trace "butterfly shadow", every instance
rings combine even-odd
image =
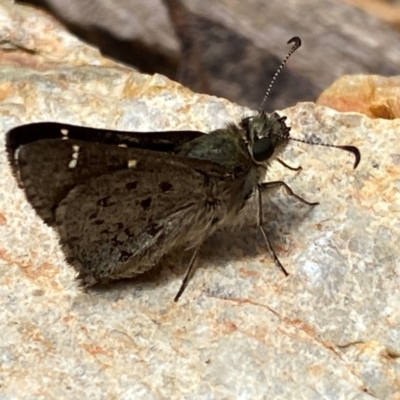
[[[260,230],[256,225],[256,208],[244,220],[243,224],[220,230],[215,233],[203,243],[196,260],[196,269],[203,268],[213,268],[217,265],[222,267],[233,260],[247,260],[263,256],[273,264],[273,258],[263,237]],[[148,271],[134,278],[112,281],[106,284],[99,284],[88,289],[99,294],[109,294],[122,291],[134,291],[134,296],[140,296],[140,293],[168,285],[171,281],[182,280],[185,275],[193,252],[189,251],[178,251],[173,254],[164,257],[161,262]],[[271,196],[270,202],[265,201],[263,205],[263,216],[264,222],[263,226],[277,255],[281,259],[288,249],[290,240],[290,233],[295,234],[296,229],[313,209],[314,207],[299,203],[292,199],[286,199],[282,193]]]
[[[233,260],[247,260],[262,256],[269,260],[273,264],[273,256],[269,250],[268,246],[256,222],[257,215],[255,208],[253,215],[249,215],[246,219],[243,224],[222,230],[218,231],[211,237],[205,241],[199,253],[198,267],[206,268],[213,265],[223,265]],[[295,203],[295,201],[282,199],[278,196],[273,196],[273,200],[263,205],[263,227],[271,243],[273,249],[279,258],[283,257],[290,246],[290,236],[296,232],[297,228],[304,220],[308,213],[312,212],[313,207],[307,205]]]

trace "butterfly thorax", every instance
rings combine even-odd
[[[276,114],[269,115],[261,113],[256,116],[245,118],[238,124],[230,124],[224,129],[219,129],[188,142],[183,145],[179,154],[186,157],[198,159],[206,161],[201,172],[205,175],[210,215],[213,214],[216,227],[232,222],[242,209],[257,187],[264,179],[269,164],[283,148],[287,141],[289,130],[285,123],[285,119]],[[218,175],[209,173],[209,162],[216,163],[223,167],[225,173]]]
[[[240,170],[244,171],[251,168],[252,160],[242,136],[239,127],[234,125],[230,125],[225,129],[221,129],[213,131],[198,138],[184,144],[179,154],[186,157],[210,161],[217,163],[233,173]]]

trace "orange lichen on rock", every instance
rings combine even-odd
[[[358,112],[366,115],[371,118],[395,119],[400,117],[400,78],[394,77],[383,77],[375,75],[348,75],[340,78],[336,81],[318,97],[317,104],[326,106],[342,112]]]

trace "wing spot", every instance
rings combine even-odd
[[[18,164],[19,155],[20,151],[20,147],[18,147],[15,151],[14,156],[14,161],[15,159],[17,166]]]
[[[77,145],[73,145],[72,148],[73,152],[72,154],[72,158],[70,162],[69,163],[69,168],[75,168],[77,165],[79,154],[80,147]]]
[[[64,128],[62,130],[61,128],[62,140],[67,140],[68,138],[69,130]]]
[[[137,165],[137,160],[133,159],[132,160],[128,160],[127,166],[129,167],[127,168],[135,168]]]
[[[136,189],[137,187],[138,182],[136,181],[132,181],[134,182],[130,182],[125,185],[127,190],[129,191],[132,190]]]
[[[147,231],[147,232],[151,237],[155,237],[160,231],[161,229],[157,224],[153,223],[151,223],[148,228]]]
[[[150,208],[152,200],[152,199],[153,198],[149,197],[145,199],[140,202],[141,205],[144,211],[146,211]]]
[[[127,145],[125,144],[118,144],[118,147],[125,148],[127,148]]]
[[[167,192],[174,186],[169,182],[160,182],[159,184],[159,188],[160,188],[162,192]]]

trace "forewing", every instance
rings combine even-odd
[[[38,213],[48,224],[53,225],[55,207],[67,194],[74,187],[85,182],[89,178],[126,168],[130,160],[144,160],[150,157],[156,161],[168,157],[169,152],[157,151],[133,147],[134,143],[140,139],[146,141],[141,146],[147,145],[151,148],[159,147],[161,142],[171,150],[177,148],[184,142],[203,134],[199,132],[184,131],[180,140],[178,132],[158,132],[153,141],[147,137],[154,136],[153,132],[148,134],[101,130],[54,123],[39,123],[21,126],[13,129],[7,134],[7,148],[8,156],[13,172],[19,183],[24,189],[27,197]],[[71,136],[83,139],[70,139]]]
[[[201,240],[202,227],[192,219],[202,215],[208,197],[213,195],[210,180],[231,179],[227,170],[215,163],[158,152],[85,141],[50,139],[29,142],[14,151],[12,167],[30,202],[43,219],[58,230],[63,248],[69,261],[73,264],[87,284],[93,284],[104,278],[116,278],[134,275],[152,267],[159,258],[177,245],[189,241],[192,245],[196,236]],[[210,224],[206,217],[201,217],[202,223],[206,226]]]
[[[51,122],[41,122],[18,126],[9,131],[7,135],[7,149],[10,156],[10,163],[14,162],[14,153],[18,147],[41,140],[58,139],[67,139],[123,146],[133,148],[172,153],[178,148],[187,142],[204,135],[204,133],[197,131],[171,131],[149,132],[139,132],[121,131],[101,129]]]
[[[52,226],[54,219],[54,205],[58,204],[73,187],[84,182],[90,177],[127,167],[126,163],[131,155],[126,152],[118,153],[115,157],[115,151],[98,151],[98,146],[90,146],[89,143],[111,145],[111,149],[116,146],[141,150],[155,151],[165,154],[171,154],[177,151],[185,143],[205,134],[197,131],[129,132],[98,129],[52,122],[43,122],[23,125],[12,129],[6,135],[6,146],[9,162],[20,186],[24,188],[28,199],[42,218]],[[109,160],[107,153],[111,153]]]

